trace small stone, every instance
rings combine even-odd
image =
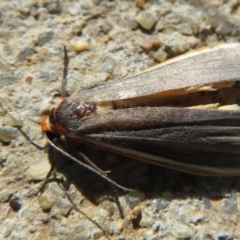
[[[81,11],[81,9],[79,5],[80,4],[74,4],[68,7],[68,9],[69,13],[73,16],[74,16],[78,15]]]
[[[174,25],[179,23],[181,22],[181,18],[180,18],[179,14],[176,13],[176,12],[172,12],[168,14],[167,14],[164,19],[166,23],[173,24],[174,24]]]
[[[109,74],[105,72],[101,72],[103,73],[98,73],[96,76],[96,81],[100,83],[100,82],[104,82],[104,81],[108,80],[109,76]]]
[[[136,29],[138,26],[138,24],[135,18],[136,17],[134,17],[131,15],[125,15],[124,18],[126,25],[127,25],[132,29]]]
[[[87,10],[91,8],[91,2],[90,4],[89,0],[81,0],[80,2],[79,0],[80,6],[81,8],[85,10]]]
[[[203,199],[203,204],[205,209],[210,209],[212,205],[210,199],[205,197]]]
[[[139,226],[143,228],[146,228],[152,225],[153,223],[153,219],[151,217],[144,215],[143,215],[141,219],[140,218]]]
[[[44,211],[49,211],[52,207],[53,204],[50,198],[50,196],[45,193],[41,194],[38,198],[38,201],[39,205],[42,209]]]
[[[46,224],[47,223],[51,220],[50,219],[48,215],[48,214],[43,213],[40,217],[40,220],[44,223]]]
[[[49,32],[42,33],[38,35],[38,44],[40,47],[44,46],[44,45],[52,40],[54,36],[54,32],[52,31],[47,31]]]
[[[158,19],[156,13],[151,11],[142,11],[144,12],[139,12],[141,13],[137,15],[136,20],[139,24],[140,25],[145,29],[150,30],[154,25],[157,21]]]
[[[27,171],[27,180],[30,181],[41,181],[45,179],[48,173],[50,168],[51,168],[50,164],[46,161],[42,161],[42,162],[37,163],[31,166],[30,167]]]
[[[142,213],[142,210],[140,206],[135,206],[133,210],[130,211],[130,218],[132,219],[136,219],[140,217]]]
[[[72,204],[71,204],[67,201],[62,199],[58,201],[57,204],[58,209],[59,207],[60,212],[63,216],[67,216],[71,210],[72,208]]]
[[[0,60],[0,73],[5,73],[10,71],[10,64],[5,62],[6,61]]]
[[[43,6],[47,9],[50,14],[60,14],[61,12],[61,5],[60,1],[56,0],[58,1],[52,1],[44,0],[43,2]]]
[[[219,34],[223,35],[227,35],[231,33],[234,26],[229,22],[227,21],[222,22],[216,29],[216,32]]]
[[[109,216],[112,216],[113,215],[115,211],[115,207],[113,203],[109,201],[105,200],[106,201],[101,202],[100,206],[104,209],[109,213]]]
[[[2,193],[1,193],[0,197],[0,201],[1,203],[8,202],[9,198],[10,200],[11,194],[11,193],[6,191]]]
[[[199,211],[194,213],[191,215],[191,222],[195,224],[199,223],[200,222],[204,219],[204,216],[202,212]]]
[[[65,196],[65,192],[64,191],[57,183],[53,182],[50,187],[51,190],[53,194],[59,197],[64,197]]]
[[[111,30],[113,26],[112,25],[110,21],[106,19],[105,18],[102,22],[101,26],[100,26],[103,32],[106,34]]]
[[[11,141],[11,140],[15,139],[17,135],[17,131],[16,129],[11,127],[3,126],[4,127],[0,127],[0,141],[6,142],[6,143]]]
[[[112,73],[114,69],[116,66],[116,60],[113,58],[109,58],[107,59],[101,64],[99,68],[99,72],[103,72]]]
[[[171,50],[173,54],[176,53],[180,53],[184,52],[190,48],[191,44],[187,41],[186,37],[177,32],[174,32],[166,41],[165,43]]]
[[[118,221],[114,221],[111,225],[111,229],[108,231],[111,231],[111,234],[120,234],[124,226],[124,221],[121,219],[116,220]]]
[[[0,77],[0,87],[2,87],[6,86],[11,85],[18,81],[18,80],[19,79],[14,76],[8,76],[4,77]]]
[[[145,4],[145,0],[135,0],[135,5],[140,8],[144,8]]]
[[[192,29],[191,28],[188,24],[184,23],[182,25],[181,23],[178,27],[178,31],[183,34],[188,35],[192,35],[193,33]]]
[[[139,192],[135,191],[133,191],[129,193],[126,197],[126,201],[132,210],[137,204],[138,204],[143,201],[145,200],[145,196],[144,193]]]
[[[19,198],[17,197],[12,197],[9,202],[10,207],[15,211],[17,212],[18,211],[21,209],[22,205]]]
[[[26,15],[30,13],[32,7],[28,0],[20,0],[19,3],[19,5],[17,9],[20,13],[26,14]]]
[[[161,43],[157,35],[153,35],[149,36],[145,36],[139,43],[139,44],[145,51],[149,51],[153,49],[154,48],[158,48],[161,44]]]
[[[171,229],[170,230],[175,240],[176,239],[188,239],[193,237],[194,233],[193,229],[188,226],[181,224],[182,225],[178,224],[174,224],[174,227]]]
[[[165,27],[165,23],[161,18],[157,23],[155,27],[156,30],[159,31],[163,30]]]
[[[228,214],[232,214],[237,212],[237,205],[238,205],[236,192],[232,191],[230,194],[230,196],[224,201],[223,206],[222,208],[224,212]]]
[[[8,112],[3,118],[3,124],[7,126],[16,127],[21,127],[23,125],[23,121],[21,115],[19,113],[15,112]]]
[[[167,53],[164,51],[160,49],[154,54],[154,58],[159,62],[164,62],[167,58]]]
[[[72,49],[72,50],[78,53],[79,52],[84,51],[89,49],[89,44],[86,40],[82,39],[73,39],[70,41],[70,45]]]
[[[4,238],[8,238],[14,230],[13,225],[8,225],[6,230],[4,234]]]
[[[28,47],[26,48],[22,51],[19,53],[17,57],[20,62],[24,61],[29,57],[33,55],[34,51],[32,48],[28,48]]]
[[[30,232],[28,233],[33,233],[37,231],[39,229],[35,226],[30,226],[28,230]]]
[[[161,198],[159,198],[155,200],[154,201],[156,208],[158,211],[165,208],[169,205],[169,201],[165,200],[167,199]]]

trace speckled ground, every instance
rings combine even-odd
[[[119,199],[123,207],[124,219],[120,217],[111,189],[105,181],[57,154],[57,182],[50,181],[41,195],[36,195],[52,164],[53,155],[46,145],[46,138],[41,132],[39,123],[61,99],[61,86],[63,63],[63,45],[67,46],[70,61],[67,90],[70,96],[77,96],[82,89],[90,88],[99,83],[125,77],[170,58],[203,46],[213,46],[223,42],[238,42],[240,37],[240,0],[223,1],[217,0],[168,1],[164,0],[153,1],[135,0],[81,0],[77,1],[1,0],[0,7],[0,130],[1,147],[0,158],[0,239],[108,239],[192,239],[196,240],[207,239],[240,239],[239,212],[240,183],[238,178],[208,178],[189,175],[138,162],[112,154],[89,148],[82,149],[91,159],[95,159],[104,169],[111,170],[111,178],[125,186],[138,190],[130,194],[119,191]],[[58,184],[62,179],[64,183],[65,189],[77,206],[102,227],[100,228],[74,209],[62,188]],[[28,138],[35,142],[32,145]]]

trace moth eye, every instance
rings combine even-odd
[[[83,118],[85,116],[87,109],[85,106],[86,105],[80,104],[75,108],[74,112],[78,117]]]
[[[88,106],[84,104],[80,104],[76,106],[73,112],[75,114],[80,118],[82,118],[88,116],[93,112],[95,111],[96,107],[95,105],[90,105]]]

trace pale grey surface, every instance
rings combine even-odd
[[[24,120],[22,128],[35,143],[44,146],[46,140],[38,124],[28,120],[32,119],[39,122],[48,111],[60,101],[59,92],[61,88],[63,53],[63,45],[68,47],[70,58],[70,69],[68,79],[68,94],[77,97],[81,89],[92,86],[103,81],[118,79],[138,72],[156,64],[158,59],[156,52],[161,51],[165,52],[169,58],[202,46],[214,46],[223,42],[239,42],[240,9],[239,1],[193,1],[147,1],[143,10],[137,7],[134,1],[113,1],[102,0],[61,1],[60,7],[55,0],[45,4],[41,0],[12,1],[2,0],[0,4],[1,13],[0,18],[0,79],[10,79],[10,82],[1,81],[0,97],[3,107],[9,112],[18,112]],[[104,182],[73,164],[59,162],[59,171],[58,176],[65,175],[69,182],[75,183],[70,186],[69,193],[76,204],[91,217],[99,223],[113,239],[176,239],[180,238],[203,239],[231,239],[240,237],[239,216],[239,178],[229,179],[217,179],[191,176],[132,161],[111,154],[107,154],[91,149],[84,149],[91,158],[110,162],[111,176],[117,181],[130,187],[142,190],[144,197],[139,193],[140,202],[136,200],[142,211],[142,218],[135,228],[130,219],[131,207],[125,194],[120,194],[120,201],[123,206],[125,218],[121,220],[116,205],[107,198],[113,194]],[[56,190],[57,183],[50,183],[39,200],[36,195],[42,182],[29,180],[29,174],[33,180],[35,171],[37,181],[40,175],[30,166],[38,166],[41,176],[49,170],[50,166],[46,150],[39,150],[28,142],[13,126],[7,126],[12,139],[9,143],[1,143],[0,158],[1,162],[0,179],[0,238],[19,239],[105,239],[101,230],[73,209],[68,216],[64,216],[70,207],[61,190]],[[89,50],[77,54],[71,50],[70,43],[73,40],[84,39],[89,43]],[[147,11],[154,17],[149,22],[144,23],[144,16],[148,16]],[[0,133],[5,131],[2,125],[4,111],[1,111],[0,126]],[[156,48],[151,44],[157,39],[150,37],[157,34],[158,40]],[[43,212],[40,206],[51,207],[50,212]],[[143,29],[149,27],[154,21],[155,24],[151,30]],[[141,27],[137,24],[141,19]]]

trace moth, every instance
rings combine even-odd
[[[63,136],[71,141],[78,142],[145,162],[193,174],[212,176],[235,176],[240,174],[240,89],[239,85],[240,77],[240,43],[229,43],[212,48],[200,49],[170,60],[132,76],[100,85],[88,90],[81,91],[78,98],[66,98],[43,119],[41,125],[43,130],[49,137],[51,132],[56,136]],[[65,155],[70,156],[70,151]]]

